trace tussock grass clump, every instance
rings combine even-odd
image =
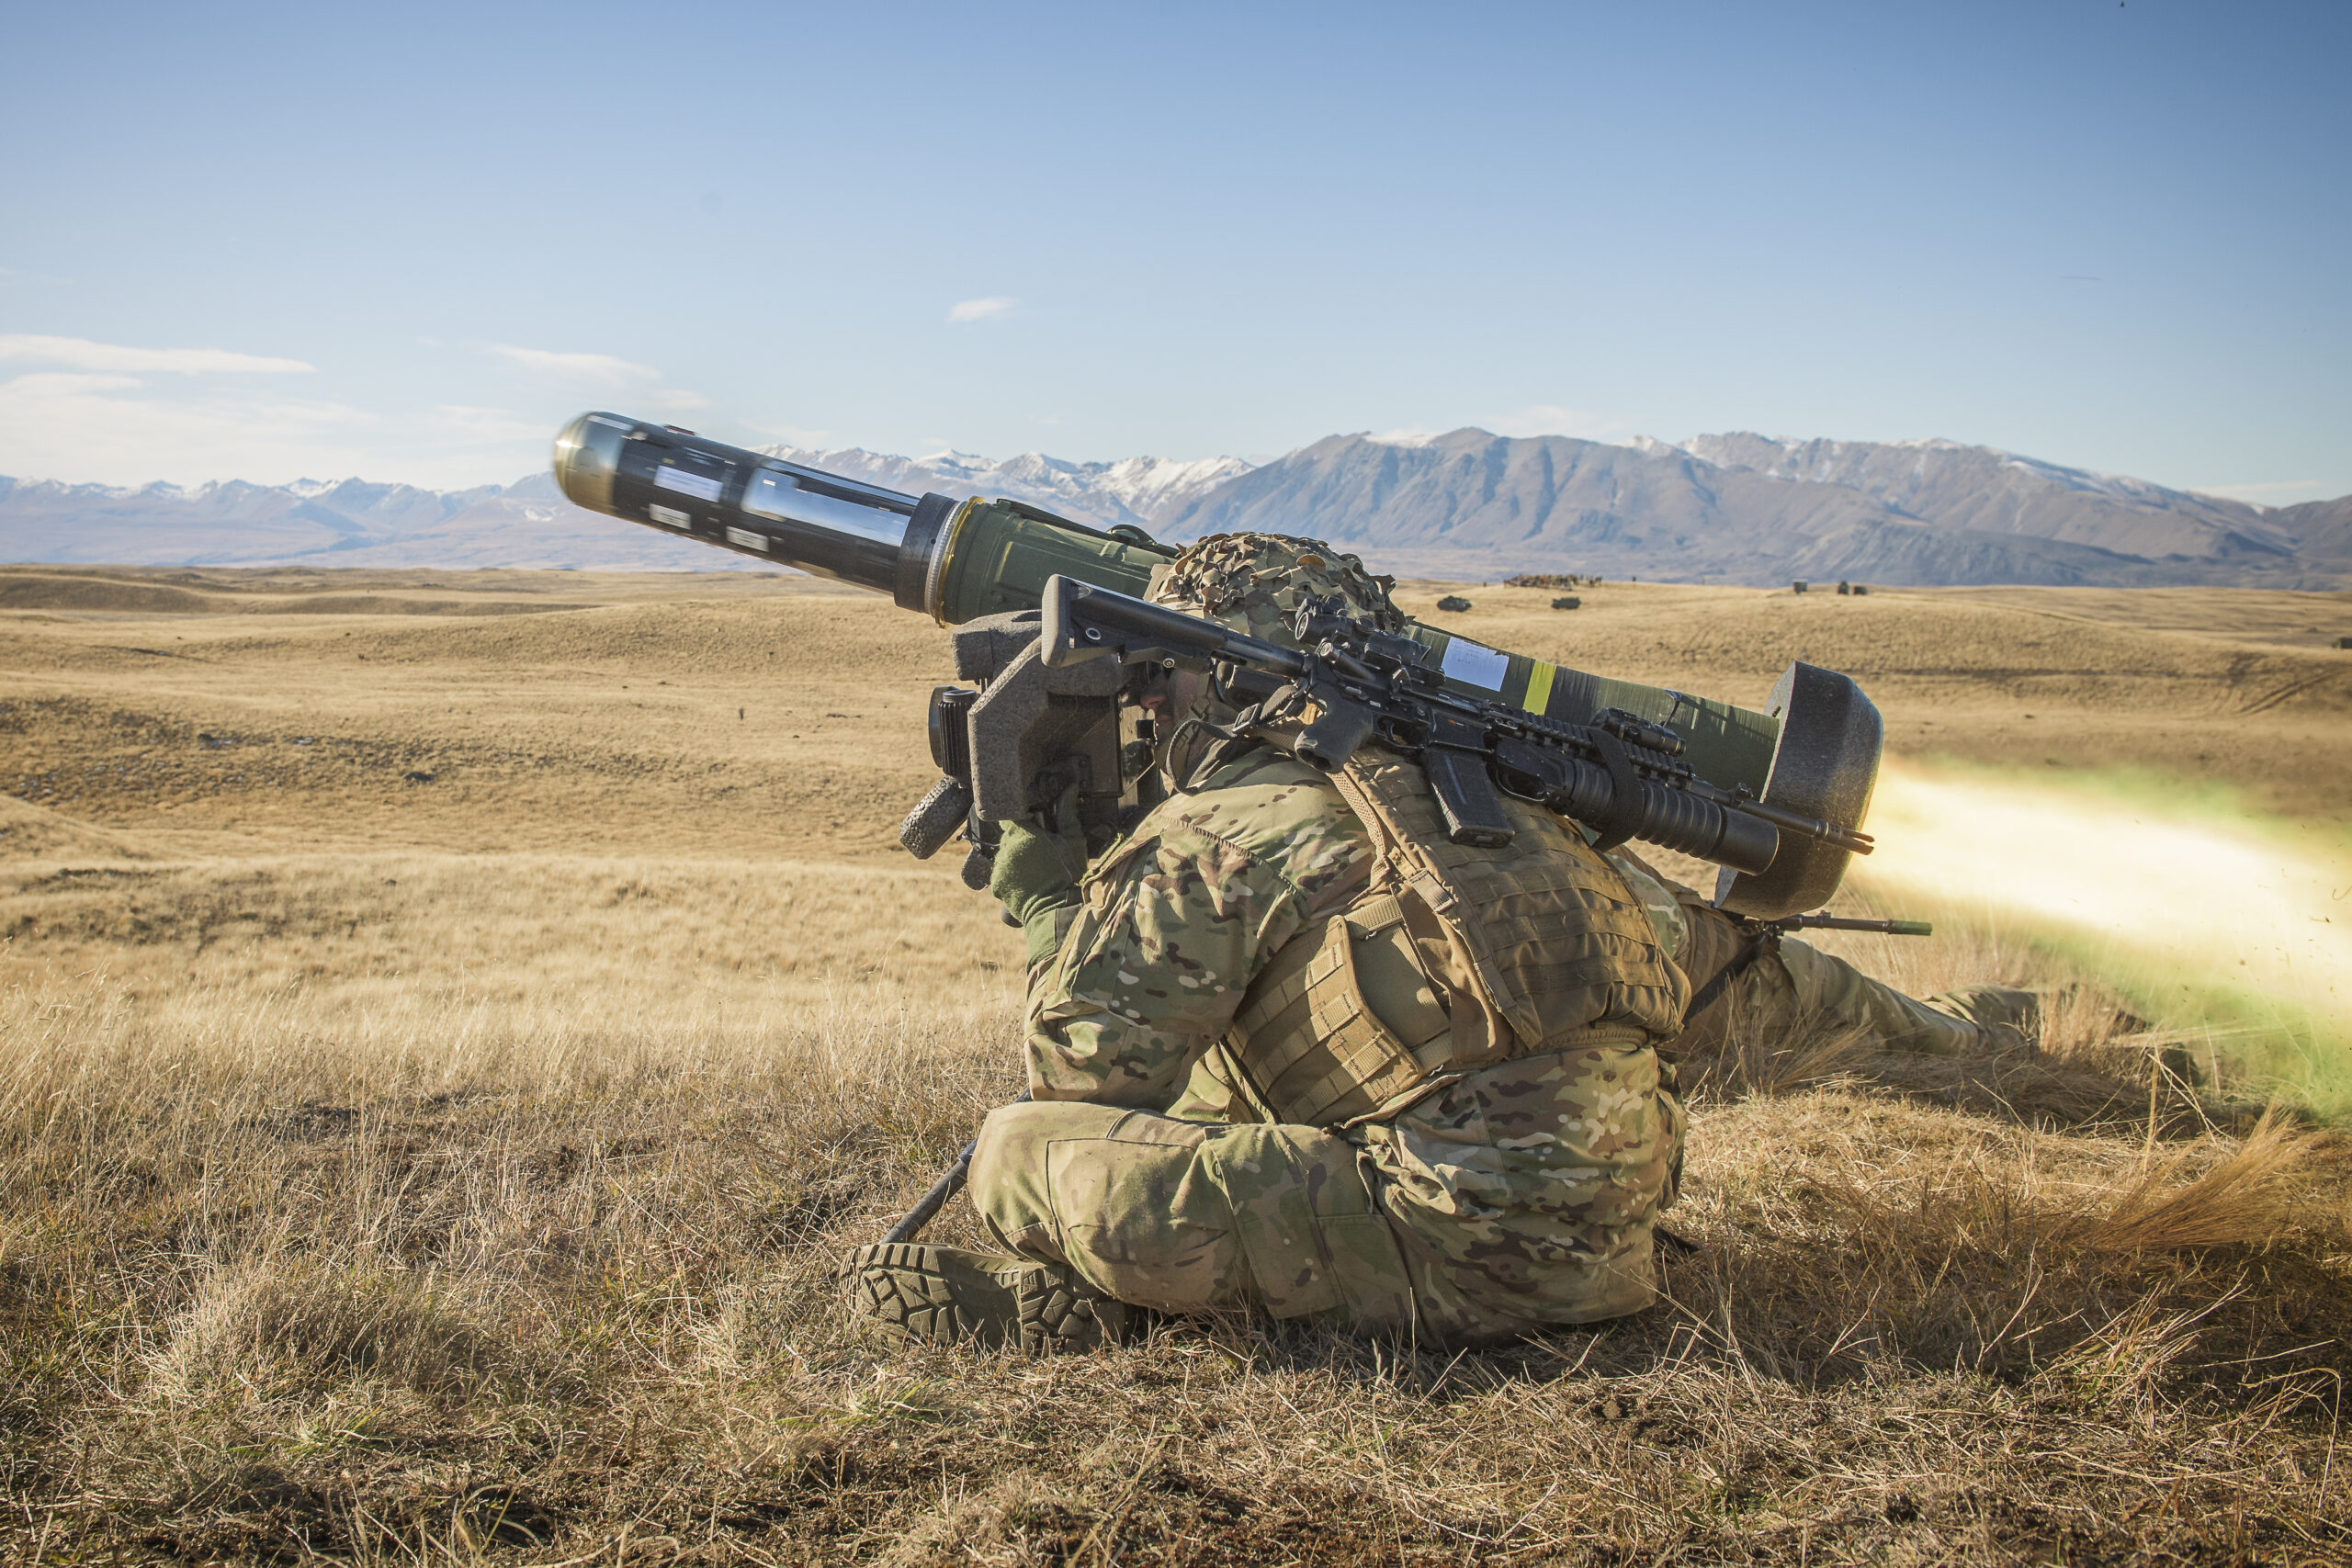
[[[424,1394],[460,1397],[494,1389],[510,1348],[471,1321],[462,1308],[435,1292],[432,1277],[379,1269],[320,1269],[297,1255],[223,1268],[199,1286],[192,1304],[164,1329],[169,1337],[150,1359],[144,1392],[160,1407],[187,1408],[224,1394],[235,1397],[238,1383],[263,1394],[362,1377]]]
[[[2256,1244],[2278,1235],[2290,1223],[2297,1197],[2295,1177],[2320,1143],[2316,1137],[2289,1129],[2267,1111],[2244,1141],[2187,1180],[2179,1179],[2195,1156],[2177,1155],[2148,1172],[2106,1213],[2096,1217],[2075,1238],[2087,1250],[2134,1253]]]

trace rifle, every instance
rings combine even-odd
[[[1931,922],[1894,919],[1873,919],[1833,917],[1825,910],[1815,914],[1800,914],[1767,919],[1741,917],[1736,923],[1747,939],[1723,968],[1694,991],[1686,1006],[1685,1018],[1693,1021],[1720,997],[1727,987],[1765,954],[1777,951],[1782,935],[1804,930],[1831,930],[1923,937],[1934,934]]]
[[[1416,759],[1425,771],[1450,840],[1458,844],[1499,847],[1515,836],[1500,795],[1535,802],[1594,829],[1603,852],[1635,838],[1752,874],[1772,866],[1786,833],[1849,853],[1870,853],[1873,840],[1854,827],[1807,816],[1708,782],[1679,758],[1685,747],[1675,731],[1620,710],[1603,709],[1585,723],[1570,723],[1450,691],[1418,643],[1348,614],[1342,597],[1311,601],[1295,611],[1290,629],[1305,651],[1245,636],[1216,622],[1057,575],[1045,585],[1040,643],[1047,668],[1082,667],[1098,660],[1210,672],[1233,701],[1249,700],[1229,725],[1213,731],[1224,745],[1268,744],[1327,772],[1340,771],[1367,743]]]
[[[1830,930],[1907,936],[1928,937],[1934,933],[1931,922],[1897,919],[1875,919],[1833,917],[1825,910],[1812,915],[1798,915],[1768,920],[1743,919],[1741,925],[1756,934],[1767,930],[1781,933],[1790,933],[1804,930]]]
[[[1042,662],[1035,653],[1043,586],[1055,574],[1136,596],[1177,550],[1132,527],[1091,528],[1017,501],[908,495],[651,422],[592,412],[558,434],[554,468],[560,487],[574,503],[670,534],[877,591],[949,628],[958,681],[933,693],[931,739],[944,776],[901,825],[901,844],[924,858],[960,834],[972,843],[963,871],[968,886],[985,886],[997,822],[1047,811],[1073,782],[1090,847],[1099,849],[1153,801],[1148,744],[1125,701],[1139,689],[1115,669]],[[1761,711],[1555,665],[1415,623],[1406,632],[1449,694],[1578,727],[1604,709],[1675,733],[1692,777],[1804,822],[1860,822],[1874,784],[1883,735],[1879,714],[1849,678],[1800,661],[1788,666]],[[1852,849],[1798,830],[1782,831],[1778,853],[1758,870],[1753,829],[1734,824],[1745,852],[1721,874],[1714,897],[1724,908],[1767,918],[1818,907],[1835,893]]]

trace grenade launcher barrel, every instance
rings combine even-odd
[[[618,518],[885,593],[902,608],[926,614],[944,627],[1039,606],[1046,581],[1057,574],[1126,595],[1144,596],[1153,570],[1179,553],[1132,526],[1095,529],[1015,500],[904,494],[652,422],[592,411],[567,424],[554,443],[554,477],[572,502]],[[1859,822],[1878,767],[1877,713],[1843,677],[1797,665],[1783,679],[1767,712],[1587,672],[1500,649],[1416,622],[1408,630],[1459,694],[1577,724],[1612,707],[1672,730],[1683,740],[1682,759],[1703,780],[1834,820]],[[1786,852],[1770,874],[1718,888],[1725,907],[1774,915],[1818,906],[1837,887],[1845,853],[1812,845],[1802,864]]]

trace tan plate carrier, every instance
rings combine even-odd
[[[1506,798],[1516,836],[1501,849],[1455,845],[1446,838],[1433,794],[1419,765],[1400,756],[1365,751],[1331,779],[1372,837],[1376,864],[1368,890],[1342,913],[1285,943],[1247,991],[1227,1043],[1268,1107],[1283,1122],[1325,1126],[1388,1118],[1459,1075],[1524,1056],[1589,1045],[1656,1043],[1679,1032],[1689,983],[1659,946],[1648,915],[1614,869],[1569,825],[1538,805]]]

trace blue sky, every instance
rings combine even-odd
[[[0,141],[0,473],[115,482],[361,476],[447,486],[508,479],[540,466],[554,427],[590,405],[664,416],[731,440],[1086,457],[1274,454],[1333,432],[1485,428],[1618,439],[1734,429],[1861,439],[1942,436],[2279,504],[2352,490],[2352,6],[2052,0],[2018,5],[908,6],[47,6],[14,4]]]

